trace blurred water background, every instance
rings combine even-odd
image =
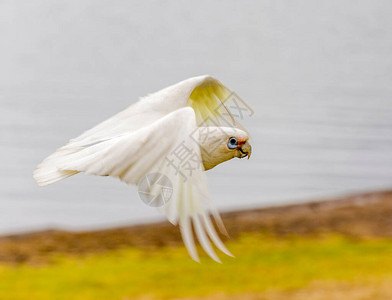
[[[244,123],[252,134],[254,150],[250,161],[234,160],[208,172],[210,186],[218,208],[225,210],[283,204],[355,192],[392,188],[392,3],[388,1],[204,1],[94,1],[90,0],[66,1],[22,1],[2,0],[0,4],[0,109],[0,234],[48,228],[88,229],[151,221],[162,217],[157,211],[140,201],[135,188],[114,179],[79,175],[45,188],[37,188],[31,175],[36,164],[70,139],[135,102],[139,97],[189,77],[204,74],[214,75],[236,92],[253,107],[256,113]]]

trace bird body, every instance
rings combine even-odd
[[[226,232],[218,213],[211,203],[211,198],[208,192],[204,171],[235,157],[242,158],[251,155],[248,132],[234,119],[224,102],[232,92],[213,77],[205,75],[188,79],[142,98],[137,102],[121,112],[80,135],[45,159],[37,167],[33,175],[39,186],[45,186],[81,172],[94,175],[116,177],[128,184],[138,184],[149,174],[156,173],[163,174],[169,178],[173,186],[171,198],[162,208],[172,224],[179,224],[184,243],[193,259],[199,261],[192,231],[192,226],[202,247],[214,260],[219,261],[211,245],[211,241],[224,253],[231,255],[221,241],[215,230],[210,218],[211,213],[221,231]],[[153,186],[151,192],[160,192]]]

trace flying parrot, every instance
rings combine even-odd
[[[199,262],[193,230],[201,246],[214,261],[220,262],[210,242],[226,254],[232,256],[219,237],[211,219],[212,215],[221,233],[227,234],[219,214],[213,205],[208,189],[204,171],[208,170],[235,157],[239,158],[250,157],[251,149],[248,133],[230,111],[226,102],[233,93],[218,80],[207,75],[187,79],[142,98],[131,106],[73,139],[42,161],[32,175],[39,186],[45,186],[81,172],[94,175],[116,177],[128,184],[138,185],[150,174],[163,174],[171,183],[171,191],[161,208],[172,224],[179,225],[183,241],[192,259]],[[152,184],[150,194],[155,195],[162,193],[162,185]]]

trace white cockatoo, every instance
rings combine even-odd
[[[199,261],[193,234],[192,227],[201,246],[213,260],[220,261],[213,249],[211,242],[225,254],[232,256],[220,239],[209,216],[213,216],[221,232],[227,234],[217,211],[212,204],[204,172],[223,162],[235,157],[242,158],[251,156],[251,147],[248,134],[234,118],[225,102],[234,94],[215,78],[206,75],[187,79],[145,97],[121,112],[80,135],[45,159],[37,167],[33,175],[39,186],[45,186],[81,172],[95,175],[116,177],[128,184],[138,185],[148,174],[164,174],[171,183],[171,193],[162,208],[171,223],[179,225],[184,243],[192,259]],[[151,194],[162,194],[162,185],[156,184],[151,187]]]

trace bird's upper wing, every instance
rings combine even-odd
[[[179,223],[184,242],[192,258],[198,261],[198,257],[192,231],[192,224],[197,237],[202,247],[214,260],[219,261],[211,245],[210,240],[221,250],[226,254],[231,255],[229,251],[224,246],[216,232],[209,216],[210,213],[217,214],[211,204],[201,158],[200,148],[196,140],[191,137],[196,129],[196,123],[194,109],[187,107],[172,112],[148,126],[100,142],[68,155],[56,165],[60,170],[68,172],[74,171],[97,175],[117,177],[128,184],[138,184],[148,174],[160,173],[168,177],[172,185],[172,195],[169,201],[163,207],[171,223]],[[152,195],[161,193],[159,185],[153,185],[149,191]]]
[[[82,134],[78,137],[70,141],[69,146],[84,146],[104,140],[133,131],[146,126],[170,113],[183,107],[189,106],[194,109],[196,116],[196,124],[199,126],[215,126],[236,127],[246,131],[233,116],[226,104],[230,98],[234,93],[216,79],[208,75],[204,75],[190,78],[168,87],[140,99],[141,100],[119,113]]]

